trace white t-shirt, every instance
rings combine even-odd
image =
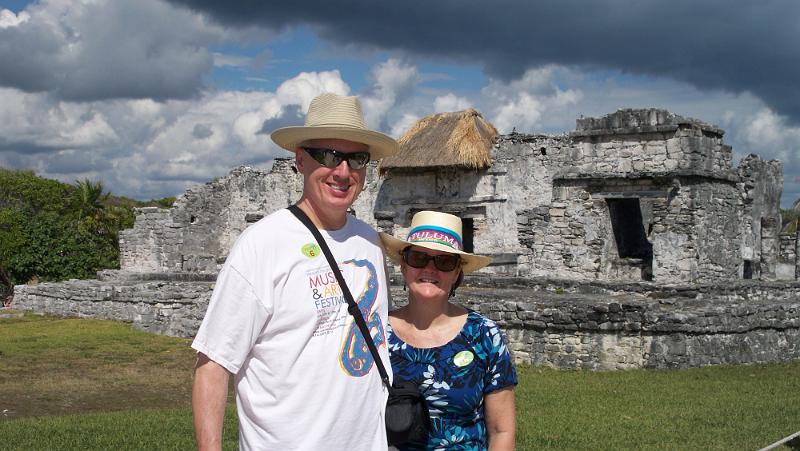
[[[240,449],[353,450],[387,450],[384,411],[387,394],[371,355],[347,308],[347,304],[325,257],[308,229],[286,209],[271,214],[245,230],[235,244],[218,278],[204,319],[192,346],[234,374],[240,429]],[[386,327],[388,320],[387,282],[383,257],[376,232],[367,224],[348,215],[347,223],[342,229],[330,232],[321,231],[372,333],[387,371],[391,377],[391,367],[386,344]]]

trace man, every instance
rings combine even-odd
[[[387,449],[383,414],[387,395],[371,355],[362,353],[364,342],[349,313],[340,288],[311,232],[286,209],[274,212],[246,229],[235,243],[219,275],[205,317],[192,346],[198,353],[192,399],[196,434],[199,449],[219,449],[229,377],[233,373],[239,421],[240,449],[368,450]],[[398,152],[398,144],[392,138],[366,128],[358,98],[323,93],[311,102],[304,126],[276,129],[271,136],[278,145],[295,153],[296,167],[303,177],[303,194],[297,205],[306,213],[325,238],[360,309],[370,308],[365,320],[373,326],[373,338],[387,368],[389,360],[385,340],[388,304],[383,256],[375,230],[347,213],[364,186],[367,162]]]

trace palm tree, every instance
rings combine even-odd
[[[78,196],[78,206],[81,217],[91,216],[104,209],[103,202],[107,200],[111,193],[103,193],[104,189],[101,181],[94,182],[88,179],[76,181],[77,194]]]
[[[88,179],[76,181],[76,195],[78,219],[84,222],[87,226],[91,226],[99,231],[104,227],[107,218],[105,202],[107,202],[110,196],[109,192],[104,193],[104,188],[101,181],[94,182]]]

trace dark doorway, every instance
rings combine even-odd
[[[474,239],[474,222],[473,218],[462,218],[462,235],[464,251],[470,253],[474,253],[473,237]]]
[[[626,258],[652,258],[652,244],[647,240],[638,198],[611,199],[607,199],[611,220],[612,227],[617,246],[619,257]]]
[[[617,245],[618,254],[620,258],[642,259],[642,280],[652,280],[652,263],[653,255],[652,244],[648,241],[643,220],[639,198],[608,198],[607,200],[614,237]]]
[[[743,263],[743,279],[752,279],[753,277],[753,261],[749,260],[744,260]]]

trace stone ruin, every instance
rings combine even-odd
[[[796,236],[780,235],[781,163],[747,155],[734,169],[731,148],[723,143],[722,129],[657,109],[619,111],[600,118],[578,119],[575,132],[558,136],[513,133],[496,136],[490,149],[491,164],[476,168],[428,164],[381,167],[371,162],[365,188],[351,212],[380,230],[399,235],[406,233],[413,213],[431,208],[459,215],[464,221],[466,250],[493,256],[493,265],[467,279],[456,300],[489,316],[503,327],[517,361],[566,368],[616,369],[644,367],[663,368],[778,361],[800,358],[800,309]],[[102,271],[95,280],[15,286],[15,307],[43,312],[126,320],[147,331],[192,337],[201,321],[219,268],[239,233],[261,217],[298,200],[303,184],[290,158],[276,159],[269,172],[241,166],[222,178],[187,190],[170,209],[140,208],[133,228],[120,233],[120,271]],[[396,304],[405,299],[395,275],[392,292]]]
[[[465,219],[475,252],[492,255],[503,272],[525,277],[549,277],[555,275],[572,280],[651,281],[662,283],[698,283],[742,279],[796,279],[795,237],[786,237],[781,254],[779,203],[782,189],[782,164],[778,161],[764,161],[751,154],[734,169],[731,164],[732,149],[722,142],[723,131],[702,122],[677,116],[662,110],[625,110],[600,118],[578,119],[576,131],[560,137],[515,134],[500,136],[492,151],[493,165],[479,170],[437,167],[390,169],[382,183],[374,209],[383,230],[406,229],[414,212],[426,208],[452,212]]]

